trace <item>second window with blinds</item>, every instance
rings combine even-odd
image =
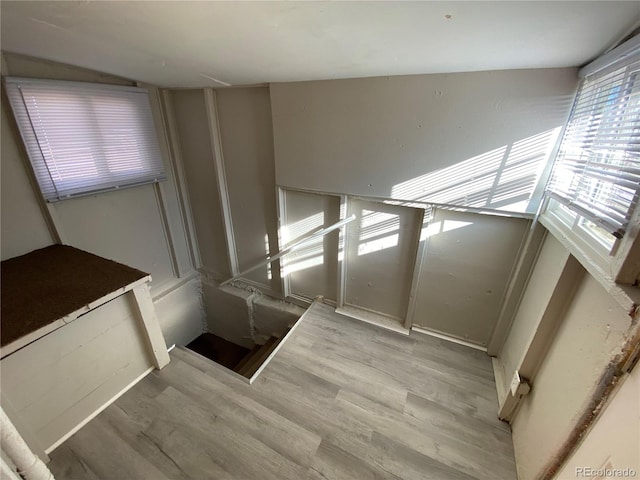
[[[79,196],[161,181],[165,179],[162,159],[156,134],[147,91],[141,88],[98,84],[5,77],[6,91],[40,189],[45,200],[51,202]]]
[[[638,202],[640,179],[640,54],[627,57],[623,63],[614,65],[587,76],[583,79],[562,139],[546,194],[549,200],[545,215],[567,227],[590,249],[606,260],[609,254],[613,254],[620,240],[625,237]]]

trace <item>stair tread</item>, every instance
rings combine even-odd
[[[280,339],[271,336],[267,341],[245,364],[242,369],[238,369],[237,373],[249,378],[255,373],[279,343]]]
[[[255,355],[259,352],[262,347],[262,345],[255,345],[241,360],[233,369],[236,372],[240,372],[244,367],[253,357]]]

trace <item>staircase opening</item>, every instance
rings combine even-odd
[[[234,370],[238,365],[252,350],[231,342],[211,333],[204,333],[187,345],[187,348],[225,367],[229,369]]]
[[[204,333],[198,337],[185,347],[240,375],[252,381],[263,365],[270,357],[280,343],[286,338],[287,334],[291,329],[290,326],[281,338],[271,336],[263,345],[256,345],[251,349],[240,346],[211,333]]]

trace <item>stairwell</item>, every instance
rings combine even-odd
[[[235,344],[211,333],[204,333],[186,346],[190,350],[211,360],[229,369],[250,380],[254,377],[260,368],[283,340],[291,329],[289,326],[283,336],[279,338],[274,336],[268,338],[264,344],[260,345],[256,345],[251,349],[246,348]]]

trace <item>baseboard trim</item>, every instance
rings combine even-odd
[[[472,348],[480,351],[487,352],[487,348],[473,343],[450,336],[435,332],[430,330],[423,327],[412,326],[411,330],[423,334],[446,340],[451,342]]]

